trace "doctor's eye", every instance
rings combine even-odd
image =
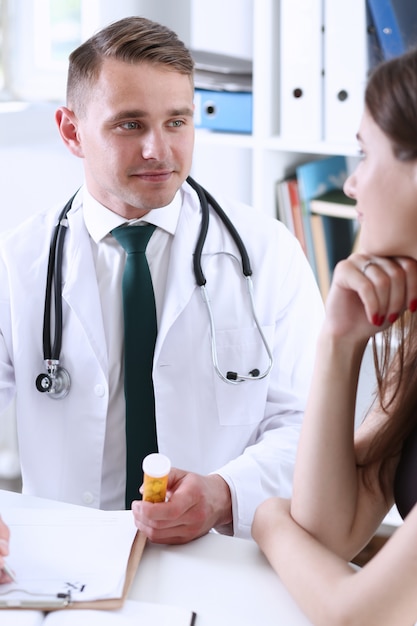
[[[176,119],[178,120],[173,120],[169,122],[169,126],[176,128],[179,128],[185,124],[184,120],[182,120]]]
[[[129,121],[121,124],[120,125],[121,128],[128,130],[135,130],[139,128],[139,126],[138,122],[133,121]]]

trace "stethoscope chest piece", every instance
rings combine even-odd
[[[71,382],[69,374],[67,370],[57,365],[57,363],[49,360],[46,363],[47,372],[39,374],[36,379],[36,387],[39,392],[44,393],[48,393],[49,397],[53,399],[61,399],[67,396],[69,392]]]

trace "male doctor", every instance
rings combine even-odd
[[[127,254],[111,233],[118,226],[135,221],[156,225],[146,250],[155,297],[158,330],[152,368],[158,450],[172,459],[167,502],[157,504],[136,500],[131,505],[137,527],[156,543],[185,543],[213,529],[249,538],[254,511],[260,502],[273,495],[289,496],[297,442],[309,384],[318,329],[322,319],[322,303],[313,275],[296,239],[279,222],[254,209],[227,203],[222,205],[246,245],[252,265],[256,313],[274,358],[272,370],[265,378],[232,385],[220,379],[213,366],[209,317],[193,272],[193,254],[201,223],[201,207],[196,193],[186,181],[191,168],[194,137],[193,114],[193,63],[189,52],[171,30],[139,17],[128,17],[105,28],[72,53],[68,73],[67,106],[60,106],[55,116],[60,134],[69,151],[84,162],[85,183],[76,195],[68,214],[62,265],[63,332],[60,361],[71,377],[69,395],[58,400],[36,389],[35,380],[44,369],[42,334],[49,247],[60,209],[35,216],[0,242],[0,410],[16,395],[18,436],[24,493],[104,509],[119,509],[125,506],[126,461],[122,279]],[[254,367],[264,370],[268,360],[253,318],[236,245],[220,220],[212,213],[202,259],[216,330],[216,343],[221,369],[245,373]],[[142,484],[141,459],[137,461],[137,488]]]

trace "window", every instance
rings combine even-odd
[[[189,0],[0,0],[0,100],[22,100],[29,101],[50,100],[64,102],[65,94],[68,56],[71,51],[98,29],[106,24],[126,16],[140,14],[167,24],[179,32],[184,11],[184,6],[188,8]]]
[[[4,71],[4,54],[5,44],[4,29],[5,7],[5,0],[0,0],[0,96],[4,91],[5,82]]]
[[[81,0],[34,0],[34,31],[35,63],[38,68],[48,71],[55,70],[65,70],[68,56],[72,50],[81,43]]]
[[[0,89],[3,89],[3,98],[31,100],[53,100],[64,101],[68,54],[83,41],[98,26],[99,8],[99,0],[0,0],[0,42],[3,55],[0,59]]]

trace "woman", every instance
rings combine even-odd
[[[358,218],[361,225],[361,252],[337,264],[326,306],[326,317],[318,343],[315,370],[297,457],[292,501],[269,499],[257,509],[252,530],[253,536],[282,580],[313,624],[336,626],[340,624],[406,626],[417,622],[417,471],[417,439],[417,317],[413,314],[417,309],[417,50],[377,66],[370,77],[365,96],[365,108],[358,135],[362,158],[356,170],[345,182],[345,192],[357,201]],[[378,393],[371,411],[354,436],[354,411],[360,365],[368,339],[382,331],[384,339],[383,358],[377,368]],[[363,569],[357,571],[348,563],[368,542],[395,501],[406,521]],[[393,345],[399,346],[394,356],[389,352]]]
[[[3,583],[10,582],[10,578],[7,572],[7,565],[6,567],[6,571],[2,569],[6,565],[5,558],[9,552],[9,536],[10,534],[9,529],[0,516],[0,584]]]

